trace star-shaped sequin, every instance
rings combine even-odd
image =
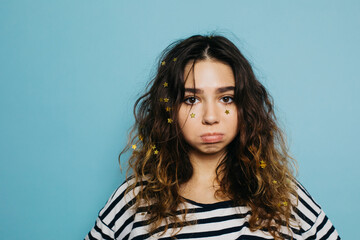
[[[143,137],[144,136],[140,135],[138,137],[140,141],[143,141]]]
[[[225,110],[225,112],[227,115],[231,112],[229,110]]]
[[[195,114],[193,113],[190,114],[191,118],[195,118]]]
[[[177,58],[173,58],[173,61],[176,62],[177,60]]]
[[[163,101],[167,103],[169,100],[169,98],[164,98]]]
[[[172,123],[174,121],[170,118],[167,119],[168,123]]]
[[[170,112],[171,108],[172,107],[166,107],[166,111],[169,112]]]
[[[137,146],[134,144],[133,146],[132,144],[132,149],[134,149],[135,150]]]
[[[168,83],[166,82],[164,82],[163,85],[164,87],[168,87]]]
[[[158,150],[154,150],[154,154],[156,155],[160,152]]]
[[[164,61],[162,61],[161,64],[163,66],[167,63]]]
[[[262,160],[260,162],[260,166],[261,168],[265,168],[266,167],[266,163]]]

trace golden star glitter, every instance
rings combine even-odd
[[[277,181],[275,180],[271,181],[275,184],[277,184]]]
[[[132,144],[132,149],[134,149],[135,150],[137,146],[134,144],[133,146]]]
[[[154,154],[156,155],[160,152],[158,150],[154,150]]]
[[[287,206],[289,204],[285,201],[283,202],[282,203],[283,206]]]
[[[171,108],[172,107],[166,107],[166,111],[169,112],[170,112]]]
[[[154,145],[151,146],[153,150],[157,147]]]
[[[140,135],[138,137],[140,141],[143,141],[143,137],[144,136]]]
[[[193,113],[190,114],[191,118],[195,118],[195,114]]]
[[[169,98],[164,98],[163,101],[167,103],[169,100]]]
[[[231,112],[229,110],[225,110],[225,112],[227,115]]]
[[[162,61],[161,64],[163,66],[167,63],[164,61]]]
[[[163,85],[164,87],[168,87],[168,83],[166,82],[164,82]]]
[[[176,62],[177,60],[177,58],[173,58],[173,61]]]
[[[168,123],[172,123],[174,121],[170,118],[168,118]]]
[[[159,101],[162,102],[163,102],[163,98],[160,98]]]
[[[260,162],[260,166],[261,168],[265,168],[266,167],[266,163],[262,160]]]

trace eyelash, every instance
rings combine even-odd
[[[185,97],[184,102],[186,103],[184,104],[193,105],[197,103],[193,103],[187,102],[191,99],[192,100],[199,100],[196,97],[192,96],[188,97]],[[228,102],[224,102],[225,104],[229,104],[233,103],[233,99],[234,100],[232,96],[225,96],[220,99],[224,100],[225,98],[228,99]]]
[[[195,98],[197,97],[185,97],[184,102],[189,105],[193,105],[196,103],[187,102],[191,99],[192,100],[199,100]]]
[[[233,103],[233,99],[234,101],[233,97],[229,96],[225,96],[220,99],[223,99],[228,98],[230,102],[223,102],[227,104]]]

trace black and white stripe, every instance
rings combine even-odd
[[[240,239],[252,240],[274,239],[268,232],[259,230],[254,232],[250,231],[248,221],[251,215],[251,211],[249,207],[245,206],[240,206],[234,207],[231,201],[227,201],[210,204],[201,204],[187,199],[185,204],[188,211],[186,218],[187,221],[196,220],[196,224],[183,227],[176,235],[176,239],[193,239],[200,240],[211,239],[215,240],[224,239]],[[135,201],[135,197],[139,189],[138,185],[134,190],[124,194],[132,180],[129,180],[120,186],[112,195],[106,204],[104,208],[100,211],[94,227],[85,238],[86,240],[113,239],[135,240],[148,239],[153,239],[170,240],[172,232],[171,223],[169,230],[163,234],[164,226],[160,226],[153,235],[149,235],[146,220],[146,207],[142,207],[135,211],[133,207]],[[300,183],[296,183],[298,197],[298,206],[293,210],[293,214],[300,227],[291,227],[290,230],[285,226],[281,227],[282,236],[286,239],[294,238],[292,239],[340,239],[334,227],[320,207]],[[183,212],[184,206],[180,206],[178,213],[179,217]]]

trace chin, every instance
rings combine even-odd
[[[221,147],[217,146],[208,145],[200,149],[195,150],[198,152],[201,153],[208,155],[218,154],[219,153],[225,151],[225,149]]]

